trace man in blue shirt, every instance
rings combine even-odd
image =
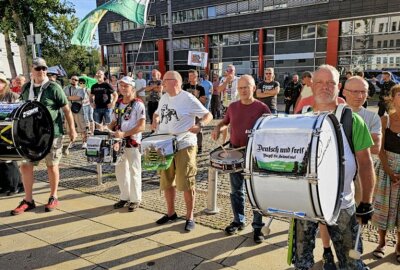
[[[210,106],[211,98],[213,90],[213,84],[209,81],[209,77],[208,74],[204,74],[203,79],[201,82],[201,87],[202,85],[205,91],[206,101],[206,102],[204,106],[208,109],[206,110],[210,110]]]

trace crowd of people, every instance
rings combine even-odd
[[[230,143],[232,149],[245,147],[247,143],[247,132],[264,113],[278,114],[277,99],[281,86],[275,79],[274,68],[266,68],[263,81],[257,84],[251,75],[236,76],[235,65],[228,65],[221,78],[216,74],[211,74],[212,82],[206,74],[200,81],[197,70],[189,70],[188,82],[184,83],[181,75],[175,71],[168,71],[163,75],[156,69],[152,70],[150,79],[147,83],[140,71],[134,76],[111,76],[109,81],[103,70],[98,70],[92,83],[84,76],[72,75],[65,89],[47,77],[47,64],[43,58],[33,59],[30,79],[26,84],[24,76],[18,76],[10,86],[4,75],[0,74],[0,101],[9,103],[32,100],[37,100],[47,107],[54,123],[54,139],[50,153],[45,158],[50,186],[49,199],[44,211],[53,211],[59,204],[57,193],[59,178],[59,165],[62,155],[62,134],[67,133],[71,142],[75,142],[78,132],[82,137],[82,148],[87,148],[87,137],[94,134],[95,127],[109,130],[115,138],[126,140],[126,148],[120,161],[114,168],[120,191],[120,198],[113,208],[128,207],[128,211],[135,211],[142,201],[141,158],[140,145],[147,118],[151,125],[152,132],[177,135],[177,151],[169,168],[160,171],[160,187],[164,194],[168,212],[155,222],[161,225],[179,218],[175,209],[176,191],[182,191],[186,208],[185,231],[195,230],[194,212],[196,192],[197,155],[203,152],[203,127],[213,119],[221,119],[211,133],[212,140]],[[400,102],[400,87],[390,80],[390,73],[383,72],[383,83],[375,82],[381,88],[378,114],[366,110],[364,106],[371,92],[370,85],[361,73],[349,76],[346,81],[341,82],[339,72],[332,66],[322,65],[314,72],[304,72],[301,76],[293,75],[292,81],[287,83],[284,91],[285,113],[296,113],[336,111],[338,104],[346,104],[352,111],[350,119],[352,135],[349,141],[343,132],[345,160],[345,176],[343,198],[336,226],[297,219],[294,225],[296,242],[293,259],[296,269],[311,269],[314,263],[313,252],[317,230],[319,229],[324,247],[323,261],[324,269],[336,269],[331,243],[335,249],[340,269],[369,269],[360,259],[351,258],[348,253],[354,246],[357,235],[357,228],[371,221],[379,229],[379,244],[373,253],[378,259],[385,256],[386,232],[397,227],[396,259],[400,262]],[[6,161],[0,164],[9,168],[0,170],[13,172],[4,177],[11,178],[8,190],[16,192],[19,186],[19,169],[25,192],[24,200],[10,213],[16,216],[36,207],[33,197],[33,171],[38,162],[23,161],[19,163]],[[232,235],[246,227],[244,178],[240,172],[230,173],[232,221],[225,229],[226,234]],[[264,240],[262,216],[259,211],[254,211],[252,226],[254,230],[254,241],[259,244]],[[362,252],[362,241],[357,250]],[[377,161],[375,173],[373,160]]]

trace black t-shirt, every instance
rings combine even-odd
[[[269,82],[262,81],[258,86],[257,89],[260,89],[262,93],[266,92],[267,91],[271,91],[275,89],[277,86],[279,89],[280,85],[279,82],[275,81]],[[258,98],[258,99],[266,104],[269,108],[273,110],[277,110],[277,95],[273,96],[272,96],[264,98]]]
[[[149,96],[149,102],[157,102],[161,99],[160,98],[161,93],[154,90],[151,90]],[[162,83],[162,81],[160,80],[151,80],[148,82],[148,86],[160,86]]]
[[[107,108],[107,104],[111,103],[111,94],[115,92],[115,91],[109,83],[104,82],[102,83],[98,83],[94,84],[91,88],[91,92],[95,97],[95,102],[96,108]]]
[[[299,96],[302,88],[302,84],[299,82],[295,83],[294,81],[291,81],[287,86],[285,90],[284,95],[286,97],[290,97],[293,102],[295,102]]]
[[[182,85],[182,89],[194,95],[198,98],[205,96],[205,91],[204,87],[198,84],[194,85],[190,84],[191,83],[187,83]],[[197,90],[197,93],[195,93],[195,90]]]

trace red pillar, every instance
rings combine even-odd
[[[161,39],[160,39],[158,40],[157,41],[158,53],[159,71],[161,72],[162,76],[166,73],[166,66],[165,55],[166,51],[165,46],[166,48],[166,44],[165,40]]]
[[[338,63],[338,56],[339,38],[339,34],[340,24],[339,20],[333,20],[328,22],[328,36],[327,41],[326,60],[326,64],[332,65],[332,66],[336,67]]]
[[[205,73],[208,74],[209,74],[209,59],[210,55],[209,50],[209,35],[205,35],[204,38],[204,52],[208,53],[207,63],[205,69]]]
[[[105,62],[104,59],[104,50],[105,48],[102,44],[101,47],[101,51],[100,49],[101,55],[101,66],[104,66]]]
[[[122,67],[124,75],[127,75],[126,57],[125,52],[125,43],[121,43],[122,59]]]
[[[263,78],[264,70],[264,52],[263,48],[264,44],[264,30],[261,28],[260,27],[258,34],[258,39],[259,43],[258,50],[258,76],[262,78]]]

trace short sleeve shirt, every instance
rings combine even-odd
[[[378,114],[368,110],[363,107],[357,112],[356,112],[364,121],[366,124],[371,134],[381,134],[381,121],[378,115]]]
[[[266,92],[267,91],[271,91],[275,89],[277,86],[279,89],[280,85],[279,82],[276,81],[268,82],[263,81],[258,85],[257,89],[260,89],[262,93]],[[277,95],[273,96],[272,96],[264,98],[258,98],[259,100],[263,102],[271,109],[277,110]]]
[[[76,102],[82,103],[82,101],[83,99],[84,101],[86,94],[85,95],[85,90],[79,87],[75,87],[70,85],[64,88],[64,92],[67,97],[72,96],[78,96],[82,98],[82,100],[79,101],[73,101]]]
[[[187,83],[182,85],[182,89],[190,93],[196,97],[197,98],[199,98],[206,95],[204,87],[199,84],[193,85],[189,83]],[[195,91],[196,90],[198,91]]]
[[[153,90],[151,90],[149,96],[149,101],[152,102],[159,102],[161,93]],[[157,80],[155,81],[151,80],[148,82],[148,86],[152,86],[156,85],[157,86],[161,86],[162,82],[161,80]]]
[[[109,83],[104,82],[102,83],[98,83],[94,84],[91,88],[91,94],[95,96],[95,104],[97,109],[107,108],[107,105],[111,103],[111,96],[115,91]]]
[[[54,127],[54,136],[59,137],[64,134],[63,129],[62,117],[60,110],[63,107],[68,104],[67,98],[64,92],[58,84],[51,81],[47,88],[43,91],[39,102],[43,104],[49,111],[53,121]],[[25,101],[29,100],[29,96],[30,82],[23,86],[22,93],[20,98]],[[40,90],[40,86],[36,87],[33,87],[34,95],[38,97]]]

